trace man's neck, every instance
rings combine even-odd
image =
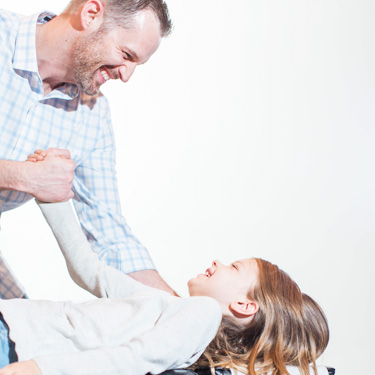
[[[77,33],[69,16],[60,15],[54,18],[50,21],[44,24],[38,24],[36,30],[36,49],[39,74],[43,82],[44,94],[46,95],[59,86],[65,83],[75,83],[72,71],[71,52]]]

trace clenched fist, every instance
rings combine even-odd
[[[27,168],[25,168],[26,178],[26,185],[23,190],[38,199],[45,202],[57,202],[69,200],[75,195],[71,189],[74,176],[75,163],[71,158],[69,151],[64,149],[50,148],[45,151],[41,150],[37,150],[34,154],[30,155],[27,162]]]

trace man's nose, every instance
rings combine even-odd
[[[214,260],[212,264],[213,266],[217,267],[223,264],[218,260]]]
[[[128,81],[134,72],[136,67],[136,64],[134,63],[129,63],[125,65],[120,67],[119,70],[119,78],[125,83]]]

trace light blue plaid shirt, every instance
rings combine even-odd
[[[29,17],[20,16],[10,12],[0,10],[0,160],[25,161],[28,155],[38,149],[45,149],[52,147],[68,149],[76,164],[75,177],[73,184],[74,204],[83,229],[95,252],[109,264],[127,273],[147,269],[155,269],[147,251],[134,236],[121,213],[115,169],[115,147],[108,103],[103,95],[88,96],[78,90],[75,85],[65,84],[44,96],[42,81],[38,73],[35,42],[36,22],[46,22],[55,15],[46,12]],[[0,213],[18,207],[33,197],[22,192],[1,190],[0,195]]]

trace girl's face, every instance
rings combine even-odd
[[[223,313],[228,312],[229,306],[234,302],[247,300],[249,290],[253,290],[258,280],[258,267],[255,259],[244,259],[235,262],[229,265],[225,265],[216,259],[212,264],[212,266],[207,269],[205,273],[200,274],[188,282],[189,292],[190,296],[208,296],[217,300],[222,307]]]

